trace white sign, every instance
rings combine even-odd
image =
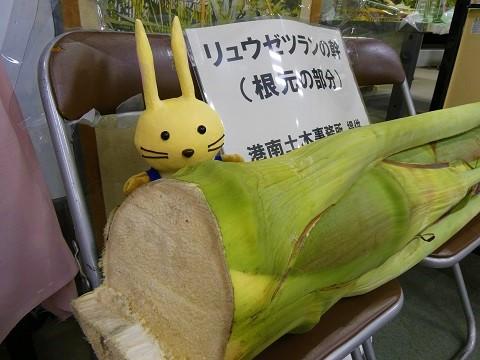
[[[304,145],[352,128],[368,125],[368,118],[350,67],[340,31],[283,19],[270,19],[202,28],[187,29],[186,33],[207,102],[219,113],[224,123],[226,134],[224,153],[239,153],[249,160],[258,160],[281,155]]]

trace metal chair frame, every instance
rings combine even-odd
[[[422,260],[421,265],[432,268],[452,268],[454,275],[458,291],[461,301],[467,324],[467,341],[463,348],[457,353],[456,357],[462,360],[467,358],[473,351],[476,343],[476,326],[473,311],[459,263],[468,255],[480,246],[480,235],[479,238],[468,245],[455,255],[450,257],[442,258],[431,255]],[[401,84],[401,88],[408,111],[410,115],[415,115],[416,113],[413,101],[407,80],[406,78]]]
[[[422,260],[420,264],[426,267],[435,268],[452,268],[454,275],[457,288],[461,301],[463,312],[464,312],[467,324],[467,340],[463,348],[457,353],[456,357],[461,360],[466,359],[474,350],[477,336],[475,318],[460,266],[459,262],[480,246],[480,235],[479,238],[467,246],[454,256],[444,258],[436,257],[431,255]],[[412,97],[407,79],[405,79],[401,84],[401,88],[409,115],[415,115],[416,113]]]
[[[432,268],[452,268],[458,292],[467,324],[467,339],[465,344],[456,355],[456,358],[463,360],[468,358],[475,348],[477,336],[476,325],[475,318],[466,286],[460,266],[460,261],[480,246],[480,237],[471,243],[455,255],[450,257],[442,258],[436,257],[431,255],[425,258],[421,263],[421,265]]]
[[[476,342],[476,325],[473,311],[459,263],[468,255],[480,246],[480,235],[479,238],[468,245],[455,255],[450,257],[442,258],[431,255],[421,261],[421,265],[432,268],[452,268],[454,275],[457,288],[461,301],[467,324],[467,340],[463,348],[462,347],[455,357],[462,360],[467,358],[474,350]],[[416,112],[407,80],[406,78],[401,84],[401,88],[408,111],[410,115],[415,115]]]
[[[461,301],[463,312],[464,312],[467,324],[467,340],[463,348],[460,349],[456,356],[457,359],[463,360],[467,358],[473,351],[475,347],[477,338],[475,318],[459,262],[480,246],[480,236],[478,239],[467,246],[454,256],[443,258],[436,257],[431,255],[422,260],[420,264],[426,267],[435,268],[452,268],[454,275],[457,288]],[[408,84],[406,79],[401,85],[408,111],[411,116],[416,114]]]
[[[363,359],[370,360],[375,360],[376,358],[372,343],[371,337],[367,337],[360,341],[361,344],[357,344],[353,338],[351,339],[352,345],[355,344],[355,350],[351,354],[353,360],[359,360]],[[417,114],[416,112],[408,81],[404,73],[404,79],[400,85],[401,90],[407,109],[408,114],[412,116]],[[383,324],[371,330],[371,334],[375,333],[385,324],[395,317],[400,311],[404,301],[404,296],[402,291],[401,301],[392,308],[386,313],[382,315],[388,317],[384,320]],[[339,347],[338,354],[332,354],[332,359],[342,359],[348,353],[342,352]],[[363,350],[363,356],[361,352],[360,345]]]
[[[73,221],[76,240],[79,250],[79,263],[82,271],[88,281],[88,285],[93,289],[97,287],[101,284],[101,278],[100,271],[98,267],[98,256],[95,244],[95,240],[79,175],[76,167],[74,154],[71,142],[68,137],[65,122],[57,109],[49,74],[50,55],[55,44],[62,38],[69,35],[72,32],[68,32],[57,37],[47,46],[40,57],[38,73],[38,78],[41,97],[49,127],[50,133],[57,158],[63,182],[66,192],[68,205]]]
[[[398,302],[396,303],[372,322],[365,327],[361,332],[352,337],[346,342],[340,346],[326,357],[325,360],[340,360],[345,358],[349,354],[351,355],[353,360],[376,360],[376,357],[372,343],[372,336],[377,332],[385,325],[398,315],[404,304],[404,297],[403,292]],[[315,354],[315,348],[305,358],[305,360],[312,360],[319,359]],[[360,349],[361,347],[363,350],[363,356]]]

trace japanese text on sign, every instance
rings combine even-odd
[[[301,89],[314,89],[318,90],[323,89],[334,90],[338,87],[342,88],[342,81],[336,68],[332,70],[328,69],[325,70],[315,69],[298,71],[290,70],[285,71],[282,73],[269,73],[254,75],[252,81],[247,82],[248,86],[253,84],[253,92],[262,100],[268,99],[272,96],[278,96],[281,94],[285,95],[289,92],[297,92]],[[252,98],[247,95],[248,92],[245,85],[246,78],[242,77],[240,81],[240,90],[245,100],[252,102]]]
[[[251,161],[255,161],[279,156],[294,150],[300,146],[304,146],[329,136],[334,135],[343,131],[342,123],[336,123],[334,124],[321,127],[317,127],[308,132],[304,130],[300,135],[292,137],[292,135],[288,133],[287,141],[283,141],[280,139],[271,140],[262,144],[257,143],[246,147]],[[360,121],[357,119],[347,122],[348,129],[356,128],[361,126]]]
[[[225,128],[225,153],[239,153],[246,159],[255,161],[280,156],[304,145],[341,132],[368,124],[368,119],[350,67],[340,31],[283,19],[269,19],[185,30],[206,101],[220,114]]]
[[[243,60],[245,56],[256,60],[262,50],[270,51],[280,55],[288,54],[293,55],[297,51],[306,55],[330,57],[340,60],[341,55],[339,43],[334,39],[318,41],[304,35],[282,35],[277,34],[273,35],[264,35],[264,41],[250,37],[236,45],[227,46],[222,44],[216,40],[213,44],[203,43],[203,49],[207,58],[212,60],[214,66],[220,66],[224,61],[230,62]]]

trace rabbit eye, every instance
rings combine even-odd
[[[197,130],[199,134],[205,134],[206,132],[206,127],[202,125],[198,126]]]
[[[161,139],[165,140],[165,141],[169,139],[170,135],[168,131],[163,131],[160,136],[161,138]]]

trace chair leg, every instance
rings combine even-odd
[[[362,349],[363,348],[366,360],[376,360],[375,352],[374,351],[372,342],[372,338],[371,337],[365,341],[362,345]]]
[[[401,86],[402,94],[403,92],[405,102],[407,106],[408,114],[411,115],[416,115],[416,112],[413,101],[409,86],[407,79],[406,79],[402,82]]]
[[[357,347],[351,354],[353,360],[364,360],[364,358],[361,352],[359,347]]]
[[[463,311],[464,311],[467,322],[467,342],[465,346],[460,350],[456,357],[457,358],[462,360],[467,358],[471,354],[474,349],[476,341],[476,329],[475,320],[473,312],[467,290],[465,284],[461,269],[459,263],[457,263],[453,266],[453,270],[457,286],[462,302]]]

